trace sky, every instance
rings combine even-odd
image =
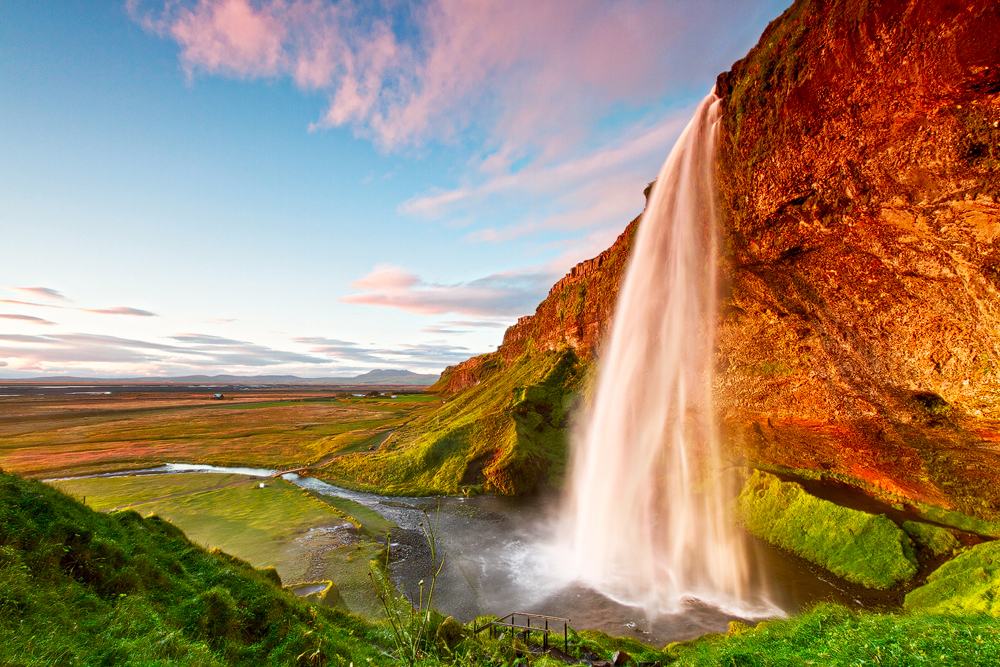
[[[644,206],[643,194],[700,99],[710,92],[717,75],[745,54],[788,0],[424,0],[143,0],[0,2],[0,378],[48,376],[121,377],[203,374],[349,376],[380,367],[431,373],[500,345],[505,328],[534,309],[555,282],[575,264],[606,249]]]

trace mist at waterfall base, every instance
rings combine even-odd
[[[782,613],[767,599],[763,579],[752,570],[746,537],[735,525],[729,510],[735,491],[735,476],[726,473],[713,409],[712,384],[717,309],[715,149],[722,104],[714,92],[703,100],[665,162],[652,189],[637,234],[612,321],[610,335],[600,357],[596,389],[574,434],[560,536],[573,576],[581,583],[621,603],[642,607],[649,615],[676,614],[697,601],[748,618]]]

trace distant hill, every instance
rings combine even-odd
[[[377,369],[358,376],[347,377],[304,378],[291,375],[256,376],[218,375],[214,376],[198,375],[175,377],[94,378],[86,377],[59,376],[7,379],[0,379],[0,382],[84,383],[89,384],[99,383],[184,384],[288,384],[344,386],[402,386],[427,387],[438,381],[439,375],[414,373],[406,370],[394,369]]]

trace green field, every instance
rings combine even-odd
[[[282,479],[264,480],[242,476],[206,473],[179,474],[62,480],[51,484],[97,510],[106,511],[128,507],[143,515],[156,514],[182,529],[191,540],[208,549],[217,548],[249,562],[258,568],[275,566],[285,584],[329,579],[335,582],[352,611],[368,614],[378,613],[380,606],[368,578],[369,562],[381,548],[371,534],[384,535],[393,525],[376,514],[348,501],[333,499],[329,502]],[[334,505],[361,516],[360,521]]]
[[[0,402],[0,468],[33,477],[74,476],[155,466],[167,462],[199,463],[274,468],[290,468],[317,463],[345,453],[369,451],[378,447],[391,432],[441,404],[435,396],[409,395],[380,399],[307,395],[290,391],[242,397],[232,401],[217,402],[198,396],[141,394],[92,398],[65,397],[12,399]]]

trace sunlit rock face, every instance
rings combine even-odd
[[[836,473],[904,496],[994,519],[1000,518],[1000,167],[1000,6],[994,0],[879,2],[805,0],[797,2],[767,29],[758,46],[717,81],[723,104],[718,180],[722,199],[720,318],[715,394],[725,442],[752,462]],[[632,222],[613,247],[557,284],[535,314],[509,329],[498,351],[451,368],[452,391],[481,381],[483,371],[538,347],[572,346],[583,359],[600,350],[638,220]]]
[[[719,181],[726,213],[723,264],[730,288],[723,300],[716,390],[730,437],[752,461],[841,473],[902,495],[995,518],[1000,510],[1000,457],[1000,183],[1000,6],[993,0],[948,3],[924,0],[870,2],[805,0],[797,2],[767,29],[758,46],[717,81],[724,105]]]
[[[534,315],[524,316],[505,332],[503,343],[496,352],[478,356],[446,369],[442,375],[443,389],[453,392],[476,385],[492,370],[507,365],[527,352],[573,348],[584,362],[590,361],[608,329],[622,276],[640,218],[636,218],[626,228],[611,247],[596,257],[580,263],[552,287],[546,299],[538,306]]]

